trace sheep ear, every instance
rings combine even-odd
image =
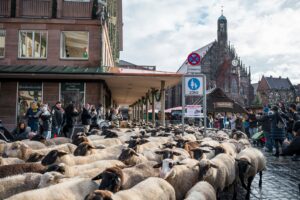
[[[96,149],[96,147],[90,144],[88,144],[87,148],[90,149]]]
[[[103,178],[102,175],[104,173],[100,173],[100,174],[90,180],[99,180]]]
[[[59,150],[57,155],[59,156],[57,157],[60,157],[68,154],[68,152],[60,150],[60,152]]]
[[[45,165],[49,165],[52,164],[57,160],[58,156],[58,151],[56,150],[54,150],[50,152],[42,159],[41,164],[45,166]]]
[[[162,163],[161,163],[154,165],[153,168],[158,168],[162,167]]]
[[[163,154],[163,151],[155,151],[156,154],[161,155]]]

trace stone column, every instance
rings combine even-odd
[[[138,100],[137,105],[137,121],[140,122],[140,100]]]
[[[152,97],[152,122],[154,127],[156,122],[154,121],[156,121],[155,118],[155,95],[154,97],[155,93],[154,89],[153,88],[151,93]]]
[[[163,126],[167,125],[165,123],[165,81],[161,81],[161,100],[160,98],[161,102],[161,125]]]
[[[146,124],[148,124],[149,118],[148,113],[148,108],[149,110],[148,106],[148,102],[149,94],[148,92],[146,95]]]

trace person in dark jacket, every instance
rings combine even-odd
[[[15,140],[23,140],[31,138],[29,136],[29,135],[31,131],[30,127],[27,126],[25,122],[20,122],[17,127],[13,130],[12,134]]]
[[[91,130],[94,128],[98,129],[99,127],[98,122],[101,117],[100,114],[100,109],[96,109],[94,105],[92,105],[91,108],[91,117],[92,115],[90,129]]]
[[[294,123],[299,120],[300,120],[300,117],[297,111],[297,107],[296,104],[290,104],[289,108],[288,109],[288,113],[281,114],[283,115],[282,116],[285,120],[286,118],[287,124],[287,135],[289,140],[292,140],[294,138],[293,129]]]
[[[257,124],[257,120],[256,116],[253,112],[252,110],[249,110],[248,114],[249,126],[249,131],[250,137],[251,139],[253,135],[258,132]]]
[[[271,134],[274,141],[276,151],[277,152],[273,155],[277,157],[279,156],[279,147],[280,145],[282,149],[283,142],[285,138],[285,123],[279,112],[279,108],[277,106],[273,106],[272,108],[273,114],[269,115],[269,117],[271,121]]]
[[[36,102],[32,102],[31,105],[31,106],[27,111],[25,117],[26,117],[28,121],[27,122],[28,125],[31,129],[31,131],[37,133],[39,130],[39,116],[40,110]]]
[[[42,131],[43,129],[42,135],[43,135],[45,139],[51,139],[52,122],[52,117],[47,104],[43,105],[43,106],[41,110],[41,114],[40,117],[42,121]]]
[[[91,119],[92,117],[90,108],[91,108],[90,104],[86,104],[84,107],[81,115],[82,125],[84,125],[84,132],[87,133],[88,133],[88,132],[90,128],[91,123]]]
[[[76,121],[76,117],[80,114],[79,113],[76,108],[75,108],[73,103],[70,103],[65,109],[65,119],[66,125],[65,123],[64,131],[63,131],[65,136],[70,138],[73,132],[74,126]]]
[[[293,132],[295,137],[294,138],[291,142],[287,142],[288,146],[287,147],[283,149],[282,155],[293,156],[292,160],[299,161],[300,159],[300,122],[299,120],[295,122],[293,128]]]
[[[61,128],[63,127],[65,119],[65,112],[63,108],[62,107],[61,102],[58,101],[55,105],[52,110],[52,134],[55,135],[60,136]]]
[[[271,121],[268,115],[269,111],[269,108],[267,107],[266,106],[263,110],[263,116],[259,119],[258,120],[259,125],[261,125],[262,130],[266,140],[265,147],[265,151],[270,152],[274,151],[273,150],[273,139],[271,133]]]

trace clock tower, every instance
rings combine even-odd
[[[223,12],[222,10],[222,14],[218,19],[218,41],[219,45],[226,46],[227,44],[228,35],[227,34],[227,20],[225,16],[224,17]]]

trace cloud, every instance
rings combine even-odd
[[[220,11],[221,5],[224,5],[224,14],[228,21],[228,33],[230,42],[234,45],[236,51],[246,65],[250,65],[252,70],[252,78],[253,82],[257,82],[262,75],[271,75],[276,76],[289,77],[293,83],[300,83],[300,70],[298,70],[300,65],[300,36],[300,2],[297,0],[270,0],[266,1],[256,0],[223,0],[225,1],[214,0],[207,1],[199,0],[123,0],[124,26],[124,51],[120,54],[122,59],[138,64],[147,65],[156,65],[158,70],[175,71],[180,67],[190,52],[199,48],[213,41],[217,38],[217,20],[220,15]]]

